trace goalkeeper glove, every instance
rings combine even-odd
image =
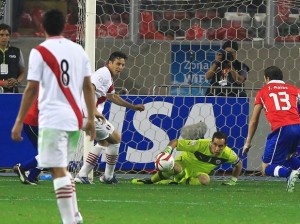
[[[164,150],[163,152],[165,153],[172,154],[173,150],[171,146],[167,146]]]
[[[167,146],[164,150],[165,151],[163,151],[157,155],[155,157],[155,162],[161,154],[172,154],[173,150],[171,146]]]
[[[237,184],[237,178],[233,177],[231,177],[231,179],[227,181],[222,183],[222,185],[231,186],[233,186]]]

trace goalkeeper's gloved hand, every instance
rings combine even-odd
[[[227,181],[222,183],[222,185],[231,186],[233,186],[237,184],[237,178],[233,177],[231,177],[231,179]]]
[[[163,152],[165,153],[172,154],[173,150],[171,146],[167,146],[164,150]]]

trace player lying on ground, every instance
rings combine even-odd
[[[182,151],[182,154],[175,159],[175,163],[173,169],[163,172],[159,171],[149,179],[133,179],[131,183],[138,184],[151,184],[160,182],[161,183],[181,184],[198,185],[208,185],[210,181],[209,173],[217,167],[225,163],[229,163],[233,165],[232,177],[229,181],[224,183],[227,185],[235,185],[242,169],[242,162],[234,151],[226,145],[227,143],[227,134],[220,132],[215,132],[213,135],[212,140],[208,139],[189,140],[177,139],[171,141],[163,152],[171,154],[176,147],[176,151]],[[173,181],[168,179],[173,176]],[[167,180],[169,181],[162,181]]]

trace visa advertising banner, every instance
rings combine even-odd
[[[123,98],[135,104],[145,104],[145,111],[141,112],[131,110],[114,104],[106,103],[104,113],[106,117],[122,135],[122,140],[119,152],[119,157],[117,165],[117,169],[128,170],[154,170],[154,164],[153,162],[156,155],[161,152],[172,139],[180,138],[180,132],[183,126],[196,123],[202,121],[206,123],[209,128],[204,138],[211,138],[214,132],[218,130],[228,134],[228,145],[238,153],[240,153],[247,135],[249,108],[249,98],[205,97],[190,97],[168,96],[124,96]],[[24,140],[19,143],[11,141],[11,129],[13,125],[19,109],[22,94],[0,94],[0,130],[1,135],[0,140],[0,167],[11,167],[17,163],[32,158],[37,153],[23,132]],[[246,168],[246,158],[243,162]],[[104,167],[105,163],[98,162]],[[223,169],[229,168],[224,165]]]

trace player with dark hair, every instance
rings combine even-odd
[[[293,156],[289,157],[295,152],[296,148],[300,143],[300,119],[297,106],[300,97],[298,88],[289,84],[287,84],[283,81],[283,73],[277,66],[271,66],[264,70],[264,77],[266,85],[260,89],[255,98],[255,104],[252,116],[250,120],[247,138],[243,150],[243,155],[246,155],[251,146],[252,139],[255,134],[259,121],[259,117],[262,110],[264,109],[266,117],[271,126],[272,132],[268,135],[264,152],[262,159],[262,173],[268,176],[279,177],[288,177],[287,192],[293,192],[295,182],[298,178],[299,174],[300,160]]]
[[[225,163],[229,163],[233,165],[232,178],[228,181],[222,184],[231,186],[235,185],[242,169],[242,162],[234,151],[227,146],[227,134],[220,132],[215,132],[211,140],[209,139],[197,139],[193,140],[177,139],[170,141],[163,153],[172,154],[173,150],[182,151],[182,154],[176,157],[173,169],[169,171],[159,171],[149,179],[133,179],[131,183],[138,184],[145,184],[164,183],[198,185],[208,185],[210,181],[209,173],[217,167]],[[173,176],[172,180],[168,179]]]
[[[121,140],[121,136],[111,123],[105,119],[105,118],[102,114],[106,99],[120,106],[132,109],[136,111],[144,111],[144,104],[138,104],[135,105],[123,99],[117,94],[115,93],[115,89],[113,81],[123,71],[127,57],[127,55],[118,51],[111,54],[106,65],[95,72],[92,76],[92,82],[95,90],[97,101],[96,105],[97,109],[95,113],[98,118],[96,122],[96,139],[97,143],[90,151],[85,162],[75,179],[76,182],[85,184],[89,184],[93,183],[89,180],[88,175],[98,163],[98,161],[103,151],[105,151],[106,161],[105,173],[100,177],[100,182],[106,184],[117,184],[118,182],[114,174],[115,168],[119,153],[119,149]]]
[[[44,168],[50,168],[53,179],[54,190],[61,219],[64,224],[82,223],[83,219],[78,209],[75,184],[71,174],[67,172],[67,168],[70,156],[75,152],[83,122],[81,102],[82,91],[86,102],[88,110],[88,120],[84,128],[92,141],[95,137],[94,110],[94,98],[92,86],[90,78],[91,72],[91,68],[88,57],[81,46],[61,36],[64,28],[65,20],[62,12],[56,9],[52,9],[44,13],[42,23],[45,32],[46,40],[36,47],[31,50],[29,58],[28,82],[24,92],[19,112],[12,130],[12,139],[16,141],[22,141],[21,134],[24,118],[38,94],[38,102],[39,108],[38,165]]]
[[[246,93],[243,89],[245,80],[247,80],[249,71],[249,67],[245,64],[237,60],[238,43],[235,41],[227,41],[222,45],[222,50],[217,52],[215,62],[211,66],[209,70],[205,74],[207,80],[209,80],[212,87],[207,89],[206,95],[213,96],[233,96],[246,97]]]

